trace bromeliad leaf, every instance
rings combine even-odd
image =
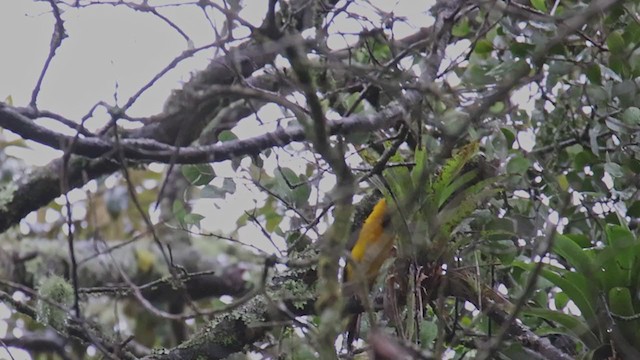
[[[478,203],[488,199],[499,193],[502,189],[498,188],[488,187],[487,185],[496,179],[487,179],[471,187],[459,194],[438,213],[437,226],[439,233],[434,241],[437,244],[445,243],[450,236],[452,232],[463,220],[471,215],[478,207]]]
[[[416,151],[414,157],[416,166],[411,170],[411,176],[413,183],[414,187],[418,188],[422,188],[426,185],[427,169],[427,152],[425,147],[414,150]],[[639,204],[640,207],[640,201]]]
[[[433,200],[432,204],[438,204],[442,201],[447,200],[442,197],[447,188],[456,178],[456,177],[467,163],[476,155],[479,149],[479,142],[473,142],[463,147],[450,159],[444,164],[440,172],[432,184],[430,191],[433,195]]]
[[[634,309],[631,294],[628,287],[614,287],[608,293],[609,306],[612,314],[617,316],[619,318],[616,322],[620,330],[627,340],[634,343],[637,339],[637,330],[640,324],[640,320],[634,318],[632,321],[631,317],[635,317],[636,313]],[[620,317],[630,317],[628,319]]]
[[[582,319],[576,316],[553,310],[541,308],[523,308],[523,314],[526,315],[538,317],[559,324],[581,341],[590,349],[594,349],[600,346],[600,341],[597,336]]]
[[[597,293],[590,282],[583,275],[553,266],[546,266],[541,272],[542,277],[549,281],[566,293],[574,302],[587,322],[597,320],[595,308],[597,301],[594,295]],[[525,270],[531,271],[535,268],[536,264],[532,263],[525,263],[521,261],[515,261],[511,264]]]
[[[557,254],[565,258],[570,266],[575,268],[577,272],[584,274],[591,274],[595,269],[590,258],[576,242],[570,238],[561,234],[557,234],[555,237],[553,251]]]
[[[462,175],[458,177],[455,181],[445,188],[439,196],[438,203],[438,208],[440,208],[453,193],[472,180],[478,175],[479,171],[476,169],[469,171]]]
[[[413,192],[413,188],[411,176],[409,170],[403,166],[393,166],[395,167],[390,167],[384,170],[384,177],[389,185],[394,195],[399,198],[404,198]],[[397,153],[390,157],[390,162],[394,162],[398,163],[404,161],[403,157]]]

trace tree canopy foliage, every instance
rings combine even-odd
[[[261,358],[304,359],[360,358],[391,359],[640,359],[640,191],[640,146],[635,138],[640,127],[640,1],[494,0],[439,0],[434,2],[303,0],[256,2],[200,0],[196,2],[48,0],[46,15],[52,17],[51,43],[29,100],[20,103],[9,94],[0,105],[0,299],[9,313],[1,320],[0,347],[12,352],[21,347],[35,358],[184,359]],[[135,18],[152,17],[185,41],[186,47],[135,91],[115,90],[114,97],[87,106],[85,115],[76,117],[40,106],[43,91],[62,91],[48,81],[52,68],[65,66],[57,57],[79,33],[67,30],[70,23],[107,4]],[[376,201],[386,198],[395,248],[372,283],[343,284],[343,273],[353,241]],[[174,71],[200,55],[208,60],[170,93],[159,112],[140,115],[135,106]],[[11,150],[34,142],[59,150],[62,155],[47,165],[34,166]],[[210,23],[210,43],[200,42],[176,16],[187,8]],[[397,14],[404,5],[427,17],[429,25]],[[346,342],[347,322],[357,316],[356,342]],[[260,25],[246,20],[249,11],[262,11]]]

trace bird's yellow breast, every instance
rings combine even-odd
[[[387,206],[386,201],[383,197],[375,206],[370,214],[366,219],[359,233],[357,241],[351,251],[351,259],[353,263],[349,262],[346,267],[346,281],[353,281],[356,277],[356,269],[366,276],[368,281],[376,277],[380,268],[384,262],[389,256],[395,237],[390,228],[390,218]]]

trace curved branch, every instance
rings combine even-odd
[[[235,352],[243,351],[245,346],[260,340],[273,326],[281,326],[279,319],[294,316],[316,315],[316,310],[314,306],[314,299],[309,299],[301,305],[300,301],[279,301],[277,309],[261,303],[257,306],[254,302],[241,310],[242,316],[231,315],[219,320],[189,340],[164,354],[156,354],[145,357],[144,360],[194,360],[203,354],[209,359],[222,359]],[[477,283],[472,272],[465,270],[449,272],[445,279],[441,279],[436,286],[445,286],[442,290],[444,296],[456,296],[477,305],[481,303],[490,306],[487,314],[492,320],[501,325],[505,323],[509,317],[509,309],[514,306],[494,290],[486,286],[479,290],[476,289]],[[508,327],[507,336],[545,358],[555,360],[568,360],[572,358],[560,350],[547,339],[537,335],[521,322],[514,322]],[[362,313],[365,309],[355,301],[350,301],[344,311],[351,314]],[[381,296],[373,301],[382,307],[383,301]],[[434,294],[441,293],[438,288],[428,290]],[[303,280],[305,283],[316,280],[308,278]]]
[[[149,245],[148,241],[103,243],[87,240],[74,242],[74,247],[78,257],[80,274],[79,278],[80,294],[113,294],[117,296],[130,296],[131,288],[122,282],[119,272],[114,271],[115,265],[105,260],[105,255],[110,254],[113,260],[139,288],[145,299],[156,302],[170,302],[186,294],[193,300],[224,295],[243,296],[252,286],[243,278],[248,269],[245,265],[230,265],[223,269],[213,255],[209,255],[191,247],[178,247],[174,248],[172,266],[177,266],[186,270],[178,279],[183,282],[184,288],[176,288],[175,278],[167,277],[166,265],[161,259],[160,249]],[[20,256],[10,256],[2,260],[13,263],[4,266],[10,265],[11,273],[0,272],[0,278],[30,287],[35,287],[35,283],[42,274],[54,273],[63,274],[68,267],[69,255],[64,251],[55,250],[64,247],[59,241],[22,240],[15,250],[4,248],[7,253],[23,254]],[[41,273],[26,272],[28,261],[43,265],[37,270]],[[150,263],[140,268],[138,257],[140,253],[151,259]],[[26,251],[21,249],[29,249],[27,259],[23,258]]]
[[[305,133],[302,127],[295,126],[287,128],[280,128],[275,131],[247,139],[230,141],[213,145],[190,147],[176,147],[148,139],[123,139],[119,141],[126,159],[144,162],[156,162],[169,163],[174,160],[180,164],[187,164],[209,162],[218,162],[240,156],[256,154],[269,148],[288,144],[295,141],[301,141],[306,139]],[[115,163],[118,159],[115,155],[117,145],[110,141],[95,137],[91,138],[75,138],[71,136],[60,134],[38,125],[11,108],[0,104],[0,126],[12,131],[26,139],[30,139],[59,150],[64,150],[75,140],[75,145],[72,151],[75,155],[96,159],[106,158]],[[353,115],[344,119],[327,121],[327,126],[331,135],[346,134],[362,131],[371,131],[389,127],[403,118],[405,111],[402,106],[395,104],[378,113]]]

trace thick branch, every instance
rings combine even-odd
[[[304,306],[300,306],[300,302],[285,301],[279,302],[279,308],[275,309],[258,300],[258,304],[263,305],[250,304],[240,311],[243,315],[239,316],[233,315],[220,319],[189,341],[164,354],[145,357],[144,360],[185,360],[198,359],[199,355],[206,355],[208,359],[222,359],[235,352],[241,351],[248,345],[261,339],[271,328],[270,323],[280,326],[277,320],[283,318],[288,318],[293,315],[297,316],[316,315],[313,299],[309,299]],[[472,273],[465,271],[451,271],[447,277],[446,281],[439,281],[436,286],[446,286],[441,290],[436,287],[428,289],[430,293],[459,297],[476,305],[483,304],[489,309],[487,313],[492,320],[499,324],[503,324],[508,317],[509,309],[514,305],[490,288],[484,286],[480,292],[476,288],[477,283]],[[548,339],[538,336],[522,323],[517,322],[510,325],[507,335],[527,348],[541,355],[546,359],[561,360],[568,360],[572,358],[553,345]],[[366,310],[354,301],[350,301],[346,308],[347,313],[361,313]],[[314,282],[315,273],[303,282],[310,283]],[[374,303],[382,306],[383,298],[378,298]]]
[[[285,145],[295,141],[307,140],[304,131],[301,127],[281,128],[273,132],[243,140],[230,141],[213,145],[193,147],[176,147],[163,144],[153,140],[127,139],[120,140],[120,144],[127,159],[142,162],[155,162],[184,164],[210,162],[218,162],[241,156],[255,154],[272,147]],[[341,134],[345,135],[360,131],[365,132],[389,127],[401,119],[404,113],[403,107],[397,104],[393,104],[383,111],[372,114],[357,114],[340,120],[326,121],[331,135]],[[56,133],[50,130],[35,124],[30,120],[9,108],[0,106],[0,126],[8,128],[22,136],[39,142],[57,149],[62,150],[73,141],[73,137]],[[90,158],[108,158],[116,162],[116,146],[113,142],[96,137],[77,139],[73,150],[74,154]]]
[[[65,360],[71,358],[66,355],[65,346],[68,340],[49,329],[47,329],[41,332],[28,332],[19,337],[10,336],[0,339],[1,343],[9,347],[15,347],[34,352],[51,352],[56,353]]]
[[[140,287],[141,292],[146,299],[156,302],[170,302],[185,295],[194,300],[223,295],[240,296],[246,293],[251,287],[244,278],[247,268],[241,265],[221,266],[213,255],[209,256],[196,245],[173,247],[173,265],[184,269],[185,273],[180,276],[183,288],[176,287],[175,279],[171,278],[158,248],[149,245],[149,241],[140,240],[134,243],[111,242],[103,243],[92,241],[76,241],[74,245],[79,262],[79,284],[81,293],[90,294],[111,294],[119,296],[130,296],[131,290],[122,280],[117,267],[121,269],[131,281]],[[39,278],[52,273],[63,275],[69,267],[69,257],[65,246],[56,241],[44,240],[24,240],[17,245],[20,249],[12,250],[6,248],[2,250],[14,255],[2,260],[11,262],[14,264],[3,264],[3,268],[10,269],[11,273],[0,273],[0,279],[5,279],[31,288],[35,287]]]

